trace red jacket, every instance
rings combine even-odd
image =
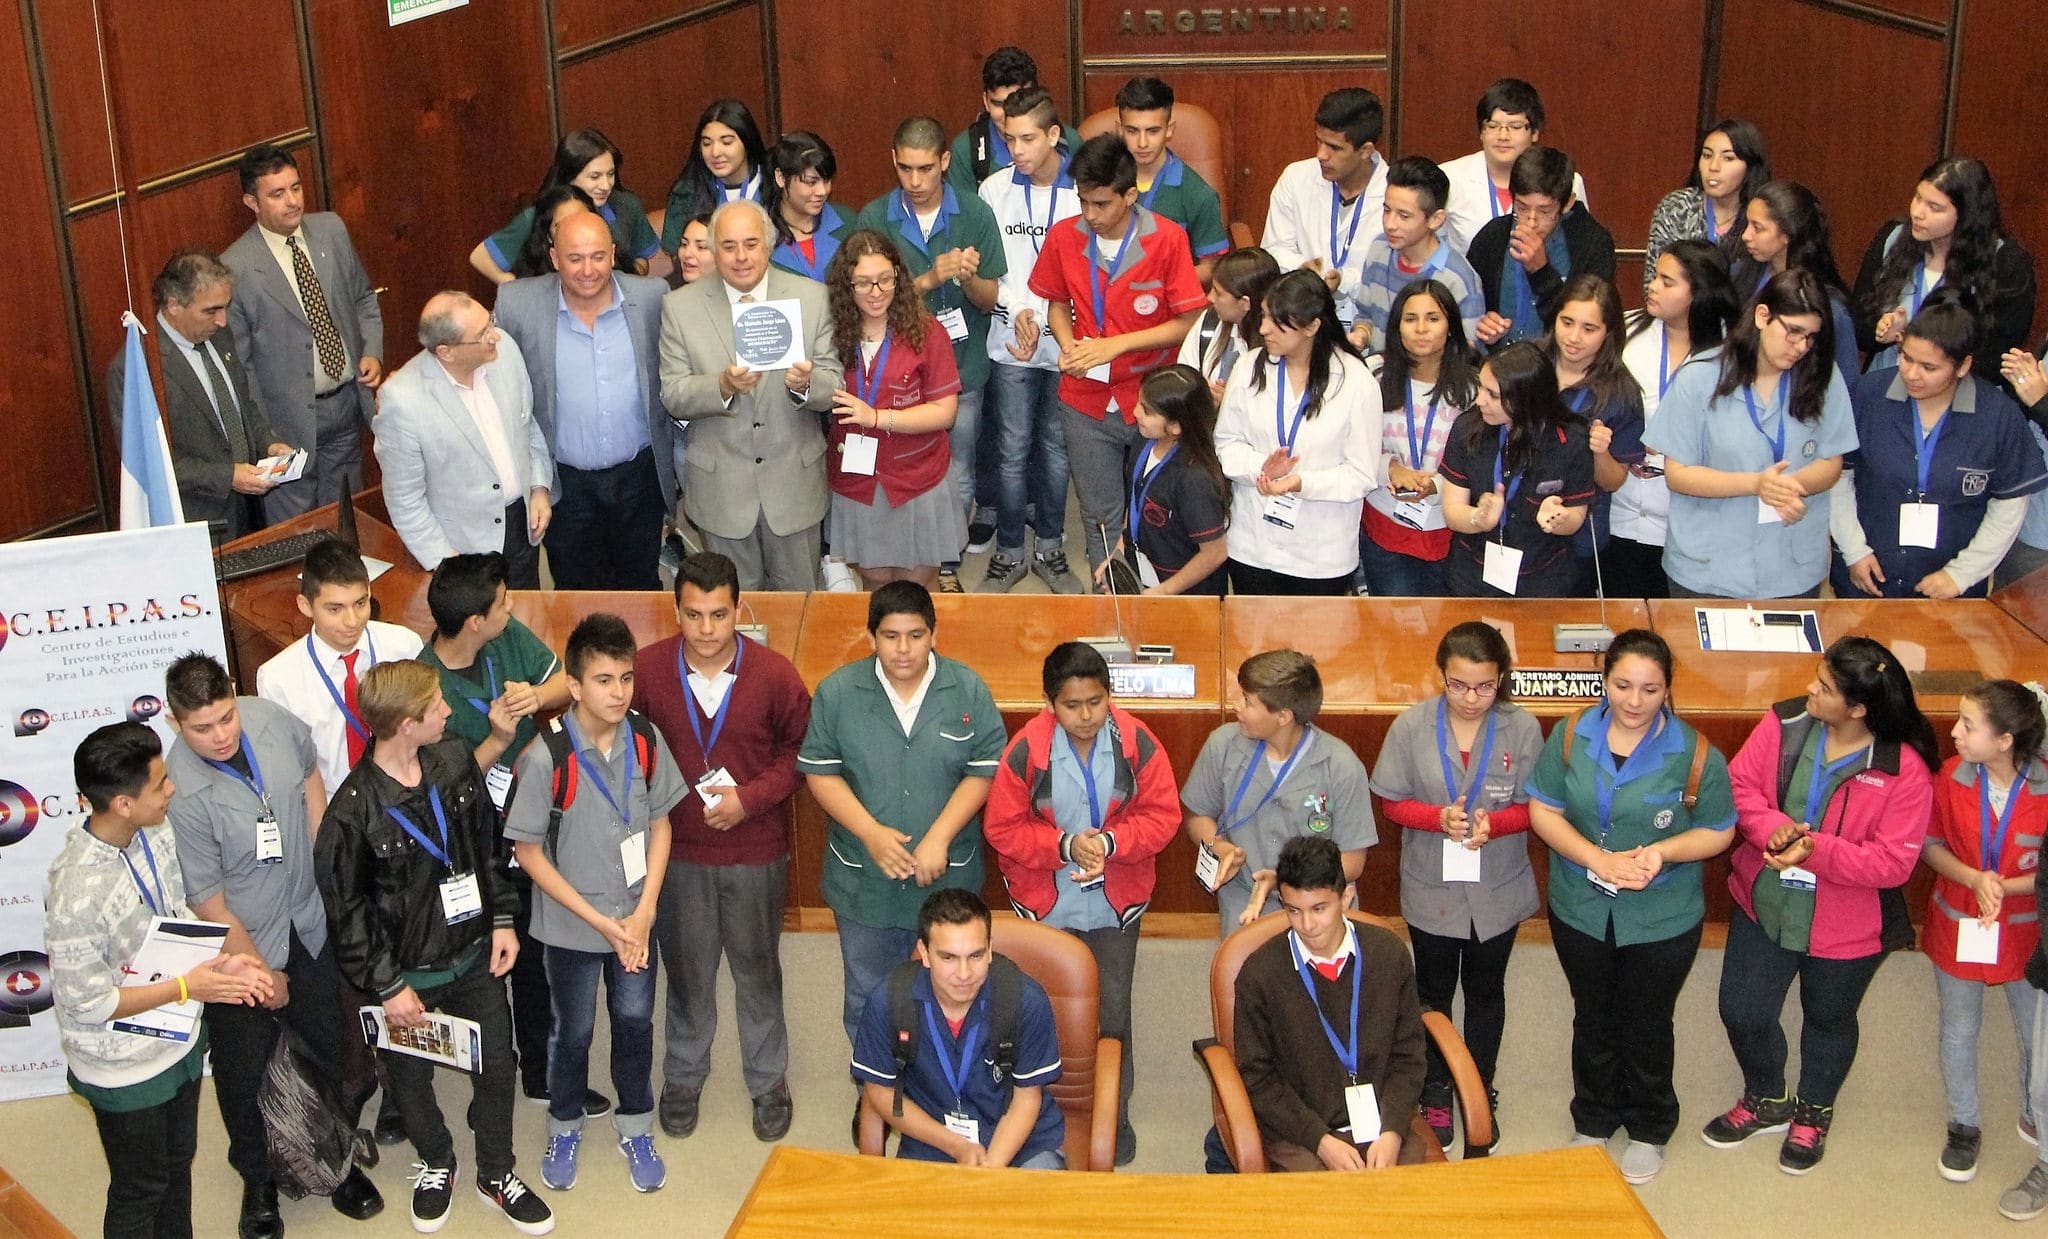
[[[1856,959],[1879,952],[1884,919],[1880,896],[1910,879],[1926,832],[1932,804],[1932,778],[1922,758],[1909,746],[1875,742],[1871,764],[1842,783],[1811,824],[1814,852],[1802,865],[1818,878],[1808,955],[1826,959]],[[1787,734],[1797,734],[1799,745],[1814,722],[1804,711],[1802,698],[1780,703],[1759,723],[1729,766],[1740,838],[1731,855],[1730,893],[1745,914],[1755,917],[1751,891],[1763,865],[1763,852],[1772,833],[1792,819],[1780,806],[1779,784],[1797,758],[1797,748],[1784,744]]]
[[[1036,921],[1050,914],[1073,863],[1066,850],[1069,837],[1053,819],[1049,747],[1060,727],[1049,708],[1028,721],[1011,742],[996,773],[984,812],[983,833],[998,862],[1010,898],[1019,916]],[[1145,911],[1155,884],[1155,859],[1180,829],[1182,813],[1175,776],[1154,734],[1134,716],[1113,704],[1102,736],[1116,742],[1116,773],[1104,812],[1104,832],[1110,841],[1103,891],[1121,924],[1129,924]]]
[[[1923,926],[1922,947],[1936,967],[1957,978],[1992,984],[2021,982],[2040,935],[2035,894],[2008,894],[2001,903],[1998,964],[1991,966],[1957,961],[1958,921],[1977,916],[1977,903],[1974,891],[1937,873]],[[1962,863],[1976,870],[1994,867],[1984,863],[1977,767],[1951,756],[1935,783],[1933,818],[1926,835],[1929,846],[1943,846]],[[2022,798],[2012,809],[2009,832],[1994,868],[2003,876],[2014,877],[2038,871],[2043,834],[2048,828],[2048,770],[2034,762],[2024,771],[2010,795]]]

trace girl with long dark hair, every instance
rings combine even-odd
[[[524,209],[501,229],[479,244],[469,255],[471,266],[495,284],[547,271],[519,270],[523,253],[532,266],[529,241],[535,227],[537,200],[555,189],[572,185],[586,196],[592,208],[607,220],[620,254],[619,269],[649,275],[651,262],[663,251],[640,199],[622,186],[623,155],[601,130],[592,127],[570,132],[559,141],[549,168],[535,193],[536,205]],[[538,250],[544,258],[546,245]]]
[[[1100,589],[1117,562],[1129,567],[1143,593],[1154,595],[1192,594],[1222,596],[1226,582],[1227,533],[1231,506],[1230,486],[1218,459],[1215,438],[1217,410],[1207,382],[1193,367],[1175,363],[1148,374],[1141,385],[1136,424],[1144,438],[1130,462],[1126,534],[1095,574]]]
[[[675,255],[685,226],[692,218],[738,196],[766,202],[767,148],[758,125],[743,101],[725,97],[709,104],[698,118],[689,155],[669,191],[660,242],[662,252]]]
[[[1758,188],[1746,208],[1741,252],[1736,258],[1732,276],[1738,298],[1752,300],[1770,279],[1790,269],[1810,271],[1828,295],[1828,312],[1834,328],[1831,338],[1833,359],[1845,385],[1853,383],[1861,369],[1848,293],[1835,261],[1827,215],[1818,198],[1806,187],[1790,180],[1773,180]]]
[[[768,162],[772,173],[769,206],[779,233],[771,260],[774,265],[792,273],[821,281],[852,220],[829,201],[836,172],[836,157],[831,147],[813,132],[796,131],[783,135],[771,150]]]
[[[1645,292],[1655,279],[1658,259],[1677,239],[1701,239],[1730,255],[1741,244],[1746,206],[1761,186],[1772,179],[1766,146],[1760,130],[1750,121],[1731,117],[1718,120],[1701,136],[1692,170],[1684,186],[1665,196],[1651,215],[1645,258]]]
[[[1263,347],[1259,330],[1262,304],[1267,290],[1280,273],[1277,263],[1265,250],[1251,246],[1235,249],[1218,259],[1212,271],[1208,293],[1209,306],[1184,339],[1176,360],[1197,369],[1209,384],[1214,398],[1220,402],[1226,380],[1239,359]]]
[[[1443,563],[1452,542],[1438,487],[1438,471],[1455,422],[1477,400],[1477,360],[1467,341],[1452,290],[1433,279],[1418,279],[1398,292],[1388,313],[1388,350],[1379,358],[1382,407],[1380,484],[1367,494],[1360,545],[1367,590],[1373,597],[1443,595]]]
[[[1592,598],[1601,580],[1593,559],[1596,541],[1603,552],[1608,542],[1609,495],[1620,487],[1644,455],[1641,389],[1621,360],[1624,319],[1619,293],[1611,281],[1592,272],[1571,276],[1557,298],[1541,345],[1555,368],[1560,397],[1575,415],[1588,422],[1588,445],[1592,454],[1596,491],[1585,522],[1573,538],[1577,575],[1573,592]]]

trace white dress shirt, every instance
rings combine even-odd
[[[501,411],[489,386],[487,372],[490,363],[475,368],[469,385],[465,386],[436,359],[444,374],[455,388],[461,403],[482,437],[508,504],[525,498],[525,489],[520,485],[518,471],[504,432]]]
[[[928,665],[914,693],[908,701],[902,699],[884,671],[879,657],[875,663],[875,672],[883,687],[885,697],[892,708],[906,737],[910,735],[919,712],[936,674],[936,653],[928,655]]]
[[[350,771],[347,737],[348,725],[334,696],[330,694],[320,672],[325,671],[337,693],[342,693],[347,670],[342,660],[347,651],[334,650],[316,635],[311,635],[312,649],[321,659],[317,665],[308,652],[307,637],[300,637],[262,665],[257,674],[257,695],[286,709],[310,727],[317,752],[319,771],[330,800]],[[407,628],[372,620],[353,649],[363,651],[354,668],[359,681],[375,663],[417,658],[423,647],[422,639]]]
[[[1336,296],[1340,317],[1351,312],[1351,297],[1358,289],[1371,240],[1384,234],[1382,212],[1387,186],[1387,162],[1375,153],[1372,175],[1357,201],[1338,205],[1335,249],[1331,243],[1331,208],[1334,184],[1324,179],[1314,157],[1287,165],[1272,190],[1262,243],[1283,272],[1301,267],[1310,259],[1322,260],[1326,269],[1338,267],[1343,275]]]

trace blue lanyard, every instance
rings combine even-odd
[[[1805,804],[1804,822],[1810,829],[1815,825],[1816,817],[1821,811],[1835,776],[1855,762],[1868,757],[1868,747],[1859,749],[1832,763],[1824,763],[1824,756],[1828,729],[1822,724],[1811,765],[1811,771]]]
[[[395,807],[386,807],[386,813],[433,858],[452,873],[454,869],[451,858],[452,850],[449,845],[450,834],[438,787],[430,785],[428,791],[430,805],[440,837],[441,842],[439,848],[408,817]]]
[[[1106,316],[1106,293],[1100,268],[1098,238],[1091,230],[1089,241],[1088,264],[1092,305],[1097,333],[1108,335]],[[1111,264],[1109,280],[1112,284],[1120,271],[1128,247],[1136,234],[1138,221],[1133,213],[1126,218],[1125,232]]]
[[[1917,495],[1923,502],[1927,498],[1932,464],[1949,415],[1954,407],[1946,408],[1931,430],[1923,428],[1919,420],[1917,403],[1909,399],[1908,409],[1911,426],[1915,433],[1918,490]]]
[[[755,194],[751,192],[760,169],[752,169],[747,180],[737,189],[728,186],[722,179],[713,177],[712,182],[722,204],[733,200],[735,196],[742,198],[754,198]]]
[[[1323,1013],[1321,1003],[1317,999],[1312,970],[1298,940],[1290,933],[1290,948],[1298,973],[1302,980],[1326,1038],[1351,1084],[1358,1084],[1358,1024],[1360,1001],[1362,962],[1355,946],[1350,959],[1352,976],[1348,1042],[1340,1042],[1334,1028]],[[1361,1134],[1353,1132],[1354,1140]]]
[[[1350,226],[1341,252],[1338,248],[1338,225],[1342,195],[1334,182],[1331,186],[1331,200],[1329,234],[1329,246],[1332,269],[1340,271],[1348,260],[1363,211],[1364,190],[1354,204]]]
[[[689,687],[689,671],[684,656],[682,642],[678,642],[676,655],[679,680],[688,696],[685,712],[708,771],[712,768],[712,752],[716,747],[723,729],[732,700],[737,691],[737,677],[740,671],[746,640],[737,637],[731,671],[734,679],[713,717],[708,739],[699,717],[701,709]],[[630,790],[631,765],[628,761],[628,786]]]
[[[325,668],[315,648],[313,635],[309,633],[305,642],[306,651],[325,687],[348,728],[367,744],[374,740],[370,731],[347,705],[344,697]],[[366,628],[365,632],[370,664],[363,669],[363,673],[378,663],[373,639]]]
[[[159,869],[145,835],[138,831],[136,838],[140,843],[150,869],[152,881],[156,888],[156,898],[152,898],[125,849],[121,853],[141,898],[153,915],[160,916],[168,915],[171,906],[162,884]]]
[[[800,247],[794,238],[783,244],[778,252],[784,255],[791,265],[801,268],[809,278],[822,282],[824,278],[824,272],[838,248],[838,242],[826,230],[824,217],[821,213],[819,225],[812,235],[814,259],[806,260]]]
[[[1035,234],[1028,227],[1032,219],[1031,191],[1033,187],[1031,182],[1027,179],[1024,185],[1024,193],[1027,234],[1032,244],[1035,254],[1042,252],[1043,239],[1054,225],[1057,205],[1058,182],[1049,187],[1049,197],[1046,223],[1043,231]]]
[[[1440,701],[1436,726],[1440,761],[1447,791],[1448,803],[1454,803],[1459,799],[1460,791],[1455,769],[1449,755],[1450,739],[1448,724],[1448,695]],[[1483,782],[1493,748],[1498,713],[1489,709],[1484,741],[1477,758],[1468,768],[1474,772],[1470,794],[1474,799],[1483,793]],[[1480,807],[1468,800],[1467,811]]]
[[[1413,412],[1414,396],[1411,382],[1410,400],[1404,405],[1411,467],[1420,472],[1432,436],[1439,403],[1434,397],[1429,403],[1421,437],[1417,436]]]
[[[1607,736],[1607,724],[1611,718],[1611,708],[1603,706],[1596,720],[1598,728],[1590,753],[1593,769],[1597,809],[1600,821],[1600,845],[1604,850],[1611,828],[1614,799],[1624,775],[1630,775],[1639,758],[1654,750],[1667,723],[1668,716],[1660,713],[1653,726],[1624,761],[1622,770],[1612,770],[1612,755]]]
[[[1092,770],[1093,746],[1087,758],[1081,755],[1071,736],[1062,728],[1061,733],[1078,768],[1089,804],[1090,822],[1091,829],[1100,830],[1104,820],[1096,781]],[[1098,732],[1096,744],[1102,743],[1102,734]]]
[[[1146,463],[1151,455],[1149,445],[1139,453],[1132,472],[1132,493],[1129,505],[1127,527],[1130,532],[1131,546],[1136,547],[1141,515],[1150,490],[1167,465],[1177,453],[1179,445],[1177,441],[1158,462],[1147,471]]]
[[[2015,807],[2022,794],[2024,782],[2023,772],[2016,770],[2004,809],[1997,817],[1997,830],[1994,836],[1988,770],[1980,763],[1977,771],[1980,796],[1980,842],[1979,869],[2001,872],[2004,846]]]
[[[1161,166],[1159,174],[1155,177],[1150,188],[1143,192],[1140,199],[1141,204],[1148,209],[1152,209],[1153,201],[1161,186],[1165,181],[1167,173],[1172,169],[1178,158],[1169,151]]]
[[[1720,238],[1720,231],[1717,227],[1716,215],[1712,200],[1703,193],[1702,197],[1703,201],[1706,236],[1710,242],[1718,242]]]
[[[925,233],[915,210],[906,193],[900,190],[898,197],[906,226],[902,231],[906,239],[912,241],[920,251],[928,254],[929,250],[930,235],[935,235],[939,228],[939,216],[943,215],[943,198],[941,204],[940,210],[935,216],[931,234]]]
[[[205,759],[209,765],[234,778],[250,789],[264,805],[265,809],[269,809],[265,782],[257,759],[245,730],[240,738],[240,752],[249,767],[250,774],[246,778],[230,763]]]
[[[873,407],[878,407],[877,402],[880,396],[885,372],[893,344],[893,331],[887,331],[877,352],[872,366],[862,366],[856,358],[856,382],[861,400]]]
[[[1238,808],[1263,760],[1266,749],[1265,741],[1259,742],[1232,797],[1226,813],[1227,823],[1218,827],[1218,836],[1227,835],[1255,817],[1261,809],[1275,797],[1287,776],[1308,746],[1313,728],[1304,727],[1302,735],[1293,751],[1274,776],[1272,783],[1251,810],[1240,817]]]
[[[484,658],[486,680],[490,694],[488,698],[481,698],[465,696],[464,700],[480,714],[488,717],[490,703],[500,695],[500,687],[495,671],[494,659],[487,654]]]
[[[1585,406],[1590,398],[1591,388],[1582,386],[1574,397],[1570,400],[1569,405],[1574,414],[1583,414]]]
[[[1275,417],[1276,437],[1280,447],[1292,455],[1294,445],[1305,417],[1310,391],[1306,380],[1291,425],[1285,421],[1284,401],[1286,378],[1286,364],[1282,360],[1275,368]]]
[[[1669,340],[1668,325],[1660,325],[1660,348],[1658,368],[1658,389],[1660,401],[1668,389],[1672,377],[1669,370]]]
[[[1779,412],[1778,428],[1775,438],[1764,429],[1761,415],[1754,400],[1753,383],[1745,383],[1742,388],[1749,418],[1756,429],[1773,448],[1773,462],[1784,461],[1786,424],[1789,419],[1789,399],[1790,371],[1781,372],[1777,401]]]
[[[964,1107],[964,1087],[975,1059],[983,1028],[980,1024],[967,1023],[964,1028],[957,1060],[945,1052],[946,1039],[941,1033],[939,1024],[933,1013],[939,1007],[935,997],[933,1002],[925,1005],[925,1017],[929,1036],[943,1076],[954,1097],[954,1107],[957,1112]],[[973,1012],[971,1006],[966,1019],[972,1022]]]
[[[1483,194],[1489,206],[1490,214],[1489,218],[1498,218],[1503,214],[1498,193],[1482,160],[1481,175]]]
[[[1513,503],[1527,472],[1526,463],[1524,468],[1516,473],[1508,482],[1504,490],[1502,515],[1500,527],[1503,541],[1508,523],[1509,506]],[[1499,446],[1494,464],[1493,481],[1495,487],[1503,486],[1505,454],[1509,428],[1505,424],[1499,428]]]
[[[1924,261],[1915,265],[1913,284],[1910,299],[1909,318],[1917,315],[1920,311],[1926,293],[1925,280],[1925,266]]]
[[[632,827],[630,811],[636,753],[630,720],[620,722],[620,738],[625,746],[624,757],[625,777],[622,797],[614,796],[599,764],[591,761],[585,754],[584,744],[578,736],[571,713],[564,713],[563,719],[575,751],[575,757],[591,781],[630,833]],[[627,806],[621,809],[622,802]]]

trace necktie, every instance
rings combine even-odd
[[[294,273],[300,297],[316,346],[322,370],[331,378],[339,382],[345,378],[345,351],[329,310],[319,278],[309,257],[293,235],[284,238],[292,257]]]
[[[251,463],[260,458],[255,445],[248,441],[245,420],[233,396],[230,384],[204,343],[192,345],[208,378],[215,404],[217,415],[231,453],[236,453],[244,463]]]
[[[751,303],[755,300],[751,293],[741,295],[739,302],[743,304]]]
[[[1343,965],[1343,960],[1333,962],[1311,961],[1312,966],[1323,976],[1325,980],[1334,983],[1339,978]]]
[[[355,663],[361,651],[351,651],[341,656],[345,671],[343,690],[345,704],[351,716],[360,718],[358,703],[358,680]],[[360,762],[365,752],[366,743],[356,730],[345,721],[344,727],[349,763],[352,768]]]

